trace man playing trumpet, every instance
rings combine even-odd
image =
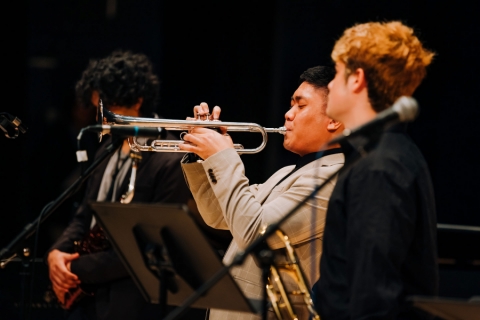
[[[291,107],[285,115],[286,133],[284,139],[284,148],[301,156],[296,165],[288,166],[281,169],[271,176],[264,184],[250,186],[244,172],[244,166],[229,136],[206,128],[195,128],[183,137],[187,143],[179,145],[181,149],[197,154],[202,160],[196,162],[189,153],[184,157],[182,166],[190,189],[196,201],[199,210],[205,222],[213,228],[230,230],[233,236],[233,240],[224,257],[224,263],[229,264],[238,252],[244,249],[257,238],[268,225],[276,222],[312,192],[315,186],[320,184],[339,169],[345,160],[338,146],[332,146],[322,153],[318,153],[327,141],[344,128],[342,124],[329,118],[325,113],[328,93],[327,85],[334,78],[334,69],[327,67],[315,67],[307,70],[300,76],[300,84],[291,99]],[[306,271],[307,281],[311,285],[319,278],[318,265],[321,253],[325,214],[329,198],[335,183],[333,179],[309,201],[284,223],[281,228],[289,237],[299,257],[302,269]],[[231,273],[248,299],[261,299],[263,290],[262,272],[250,255],[241,266],[232,268]],[[258,315],[249,315],[241,313],[219,310],[211,310],[209,319],[259,319]],[[275,250],[285,246],[284,242],[274,236],[268,240],[268,245]],[[209,112],[208,104],[203,103],[194,108],[194,114],[204,115]],[[296,310],[300,319],[308,319],[307,308],[301,308]],[[215,107],[212,111],[213,118],[218,120],[221,108]],[[274,314],[269,312],[269,318],[273,318]]]

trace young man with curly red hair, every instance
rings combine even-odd
[[[436,216],[433,189],[427,164],[419,150],[406,134],[403,125],[393,125],[364,147],[369,152],[361,157],[350,142],[342,146],[346,157],[345,169],[340,175],[329,202],[324,236],[323,253],[320,264],[320,279],[314,287],[315,303],[323,319],[422,319],[428,316],[414,309],[407,301],[407,297],[413,295],[436,295],[438,277],[436,249]],[[412,29],[397,21],[383,23],[373,22],[356,25],[346,30],[334,46],[332,57],[336,65],[336,76],[329,85],[330,92],[327,109],[328,115],[351,129],[362,125],[375,118],[377,113],[388,108],[402,95],[411,96],[424,77],[434,54],[424,48]],[[347,164],[356,159],[360,159],[352,167]]]

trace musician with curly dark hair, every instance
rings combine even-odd
[[[93,201],[118,202],[128,188],[132,167],[129,144],[125,140],[122,146],[99,166],[89,179],[84,198],[73,219],[48,253],[49,274],[54,292],[63,306],[68,309],[67,315],[68,319],[159,319],[161,314],[160,306],[147,303],[129,275],[126,269],[108,241],[104,239],[103,231],[96,223],[88,202]],[[159,81],[147,56],[127,51],[116,51],[105,58],[91,61],[76,85],[76,102],[85,107],[98,106],[101,99],[105,108],[119,115],[138,117],[153,117],[159,96]],[[141,152],[141,159],[136,172],[134,197],[131,202],[156,203],[187,203],[191,199],[191,195],[184,181],[180,165],[181,153],[173,153]],[[75,294],[88,289],[89,296],[81,295],[82,299],[76,299]],[[103,152],[110,138],[99,148],[98,155]],[[204,310],[196,310],[199,319],[203,319]],[[169,133],[167,139],[177,139]]]
[[[150,117],[154,113],[159,100],[159,79],[153,71],[153,66],[148,57],[143,54],[134,54],[127,51],[116,50],[107,58],[99,60],[91,60],[86,70],[83,72],[82,77],[77,83],[75,88],[77,101],[81,106],[87,107],[92,105],[92,94],[98,94],[102,100],[104,105],[110,108],[113,106],[133,106],[141,100],[139,112],[142,117]]]

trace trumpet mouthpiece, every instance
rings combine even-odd
[[[286,132],[286,127],[284,126],[277,128],[265,128],[265,131],[268,133],[278,133],[284,135]]]

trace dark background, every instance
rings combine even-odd
[[[78,176],[75,154],[78,130],[92,122],[94,116],[87,110],[77,110],[73,104],[73,88],[90,58],[102,58],[118,47],[144,53],[150,57],[161,80],[161,103],[157,113],[168,119],[183,119],[191,114],[193,106],[203,101],[222,107],[223,121],[254,122],[266,127],[280,127],[284,121],[283,115],[289,107],[289,98],[298,85],[298,76],[308,67],[330,63],[330,53],[336,39],[340,37],[344,29],[361,22],[399,20],[414,28],[421,41],[437,54],[424,81],[414,94],[420,105],[420,115],[409,127],[409,132],[424,154],[430,168],[434,185],[439,223],[469,226],[480,226],[478,151],[479,87],[480,64],[479,53],[480,25],[475,8],[466,1],[442,3],[433,0],[371,1],[324,0],[200,1],[195,2],[142,0],[45,0],[20,2],[10,5],[3,23],[2,78],[3,103],[0,112],[7,112],[20,118],[29,128],[27,133],[15,139],[0,138],[0,249],[9,243],[26,224],[34,220],[46,204],[60,195]],[[242,156],[251,183],[261,183],[280,167],[295,161],[296,157],[282,149],[282,136],[271,133],[266,149],[259,154]],[[42,255],[68,221],[81,191],[76,197],[67,201],[41,225],[37,257]],[[452,251],[479,251],[480,243],[454,242],[457,237],[453,235],[441,245]],[[462,281],[462,286],[480,287],[478,278]],[[453,284],[442,292],[455,294]],[[86,142],[96,144],[90,136]]]

